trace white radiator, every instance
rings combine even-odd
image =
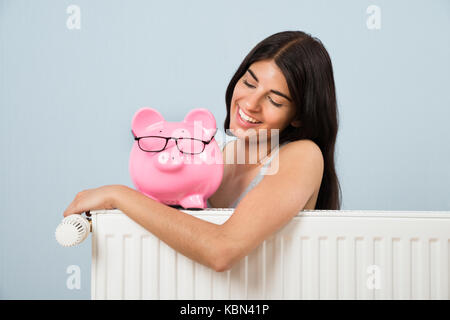
[[[92,250],[91,293],[92,299],[449,299],[450,273],[450,212],[324,211],[303,211],[277,233],[268,239],[230,270],[225,272],[217,272],[191,260],[175,251],[118,210],[92,211]],[[208,209],[203,211],[181,210],[196,217],[221,225],[232,213],[234,209]]]

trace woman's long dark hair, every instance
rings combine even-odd
[[[293,103],[296,108],[295,119],[301,120],[301,126],[297,128],[289,124],[279,135],[279,144],[290,141],[309,139],[315,142],[321,149],[324,159],[324,172],[315,209],[330,210],[340,210],[341,204],[341,191],[335,168],[335,145],[338,128],[338,113],[334,79],[332,65],[329,55],[320,40],[306,33],[299,31],[286,31],[271,35],[256,45],[245,58],[232,78],[227,88],[226,97],[227,116],[224,123],[225,132],[229,132],[231,100],[236,83],[253,63],[262,60],[273,60],[282,72],[286,80]]]

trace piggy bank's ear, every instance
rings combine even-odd
[[[213,136],[216,130],[216,121],[213,115],[209,110],[202,108],[192,109],[185,117],[184,120],[186,123],[190,123],[194,125],[194,129],[197,125],[202,128],[203,134],[203,140],[209,140]]]
[[[135,135],[139,136],[143,135],[146,129],[151,126],[162,126],[164,121],[165,121],[163,117],[159,112],[151,108],[145,107],[138,110],[133,117],[132,122],[132,130]]]

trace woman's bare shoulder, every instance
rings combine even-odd
[[[291,141],[286,144],[286,148],[290,147],[291,149],[294,145],[296,148],[300,148],[300,146],[306,146],[315,147],[320,150],[319,146],[313,141],[309,139],[301,139],[299,140]]]
[[[313,159],[320,160],[323,164],[323,156],[322,152],[320,148],[316,143],[309,139],[301,139],[303,140],[298,140],[288,143],[280,149],[280,157],[284,157],[290,160],[294,160],[300,154],[304,155],[307,154]]]
[[[319,187],[322,179],[324,167],[324,160],[322,152],[319,146],[314,141],[307,139],[290,142],[280,149],[279,156],[274,162],[276,167],[279,167],[279,170],[282,174],[296,176],[299,171],[306,166],[309,168],[309,176],[313,178],[316,182],[318,188]]]

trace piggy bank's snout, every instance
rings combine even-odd
[[[154,157],[154,163],[155,167],[162,171],[175,171],[181,169],[183,165],[183,158],[179,151],[177,150],[172,150],[174,149],[168,150],[166,148],[166,150],[158,153],[156,157]]]

